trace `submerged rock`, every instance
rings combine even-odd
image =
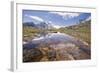
[[[40,61],[43,56],[42,52],[38,49],[36,49],[32,48],[34,49],[28,49],[30,50],[24,49],[23,54],[23,62],[35,62]]]

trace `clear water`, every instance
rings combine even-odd
[[[39,44],[44,45],[48,44],[51,45],[62,44],[66,45],[67,43],[71,43],[76,45],[77,46],[81,48],[86,48],[87,49],[88,48],[86,44],[84,44],[84,42],[77,39],[73,37],[63,33],[57,32],[59,33],[49,33],[43,36],[37,37],[32,40],[33,41],[28,42],[22,46],[25,48],[36,48],[34,47],[41,45]]]

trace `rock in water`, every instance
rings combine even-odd
[[[36,62],[40,61],[43,55],[41,51],[38,49],[33,49],[35,48],[31,49],[28,49],[30,50],[24,49],[23,54],[23,62]]]

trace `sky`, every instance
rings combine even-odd
[[[23,23],[28,22],[33,22],[37,24],[41,22],[45,22],[50,23],[53,25],[58,26],[63,26],[61,27],[65,26],[68,26],[75,25],[79,23],[79,21],[86,21],[91,20],[91,13],[87,13],[73,12],[68,12],[54,11],[46,11],[32,10],[23,10],[22,21]]]

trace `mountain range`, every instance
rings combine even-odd
[[[22,26],[29,26],[39,29],[50,29],[55,28],[52,24],[44,22],[39,22],[41,23],[36,24],[33,22],[26,22],[22,24],[24,25]]]
[[[42,22],[35,24],[37,23],[31,22],[25,22],[24,21],[23,26],[28,26],[33,27],[39,29],[57,29],[66,27],[67,29],[67,27],[71,28],[76,26],[76,28],[78,24],[69,26],[62,26],[64,27],[57,25],[55,25],[51,23],[47,22]],[[90,22],[90,20],[88,20],[80,23],[85,24],[86,24]],[[83,25],[78,25],[81,26]]]

